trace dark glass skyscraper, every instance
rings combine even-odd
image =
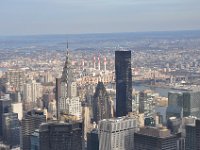
[[[22,149],[25,150],[30,150],[31,148],[31,136],[37,128],[38,130],[39,128],[39,127],[42,123],[46,122],[46,117],[42,111],[38,110],[32,110],[28,112],[27,112],[22,120]]]
[[[87,150],[99,150],[99,141],[98,134],[98,130],[94,129],[90,132],[88,133],[87,134]]]
[[[3,114],[5,113],[9,113],[11,110],[11,100],[5,99],[0,99],[0,139],[3,135],[3,126],[2,121],[3,123]]]
[[[50,123],[42,124],[40,127],[39,132],[39,136],[40,150],[81,150],[82,148],[82,123],[77,122],[75,123]]]
[[[186,125],[186,140],[185,138],[186,144],[186,150],[200,150],[200,141],[199,143],[200,139],[200,121],[198,118],[195,122],[195,124],[190,124]]]
[[[200,118],[200,92],[198,91],[196,92],[184,92],[183,95],[183,115],[184,117],[191,116],[196,116],[194,117]]]
[[[16,113],[4,113],[2,121],[3,129],[3,137],[4,143],[5,143],[11,147],[12,148],[16,147],[20,145],[20,132],[21,128],[20,126],[20,122],[18,118],[18,114]]]
[[[116,83],[116,116],[119,117],[127,115],[128,113],[132,111],[132,81],[131,62],[131,51],[115,51],[115,65]]]
[[[177,150],[178,148],[177,141],[178,143],[179,137],[176,135],[172,135],[168,129],[164,128],[147,127],[145,128],[141,128],[140,131],[134,134],[134,150]]]

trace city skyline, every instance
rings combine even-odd
[[[200,149],[200,101],[200,8],[200,0],[124,0],[28,0],[0,0],[0,126],[0,150],[127,150],[176,150]]]
[[[126,0],[128,1],[116,0],[103,1],[97,0],[90,0],[84,1],[78,0],[72,1],[66,0],[68,1],[59,0],[61,1],[49,0],[51,1],[43,0],[34,0],[28,1],[22,0],[14,1],[8,0],[0,2],[0,18],[1,22],[0,27],[0,35],[15,35],[50,34],[73,34],[96,33],[130,32],[151,31],[160,31],[183,30],[192,30],[199,29],[200,25],[199,17],[200,17],[199,7],[200,2],[196,0],[189,1],[185,0],[163,1],[154,0],[150,1],[144,0]]]

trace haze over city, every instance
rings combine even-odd
[[[198,0],[72,0],[8,0],[0,0],[0,35],[15,35],[50,34],[67,34],[98,33],[128,32],[160,31],[181,30],[194,30],[199,29],[200,23],[200,1]]]
[[[200,150],[200,25],[200,0],[194,0],[0,0],[0,150]]]

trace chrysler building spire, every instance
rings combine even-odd
[[[70,96],[69,95],[69,86],[73,80],[72,74],[72,70],[71,63],[69,58],[69,54],[68,41],[67,44],[67,50],[65,64],[63,68],[62,77],[61,76],[62,82],[64,82],[66,86],[66,97]]]

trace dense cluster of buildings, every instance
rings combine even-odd
[[[97,65],[95,57],[93,67],[94,68],[86,67],[83,62],[81,70],[76,68],[76,64],[70,58],[68,48],[61,76],[53,76],[58,73],[45,72],[37,73],[27,68],[9,69],[0,77],[0,139],[0,149],[43,150],[125,150],[198,150],[200,147],[199,143],[200,137],[200,108],[200,91],[168,92],[168,98],[160,96],[159,94],[151,90],[144,90],[138,91],[133,89],[133,79],[132,72],[134,71],[131,66],[131,51],[115,51],[115,71],[107,69],[106,57],[102,68],[98,57]],[[167,75],[161,78],[170,78]]]

